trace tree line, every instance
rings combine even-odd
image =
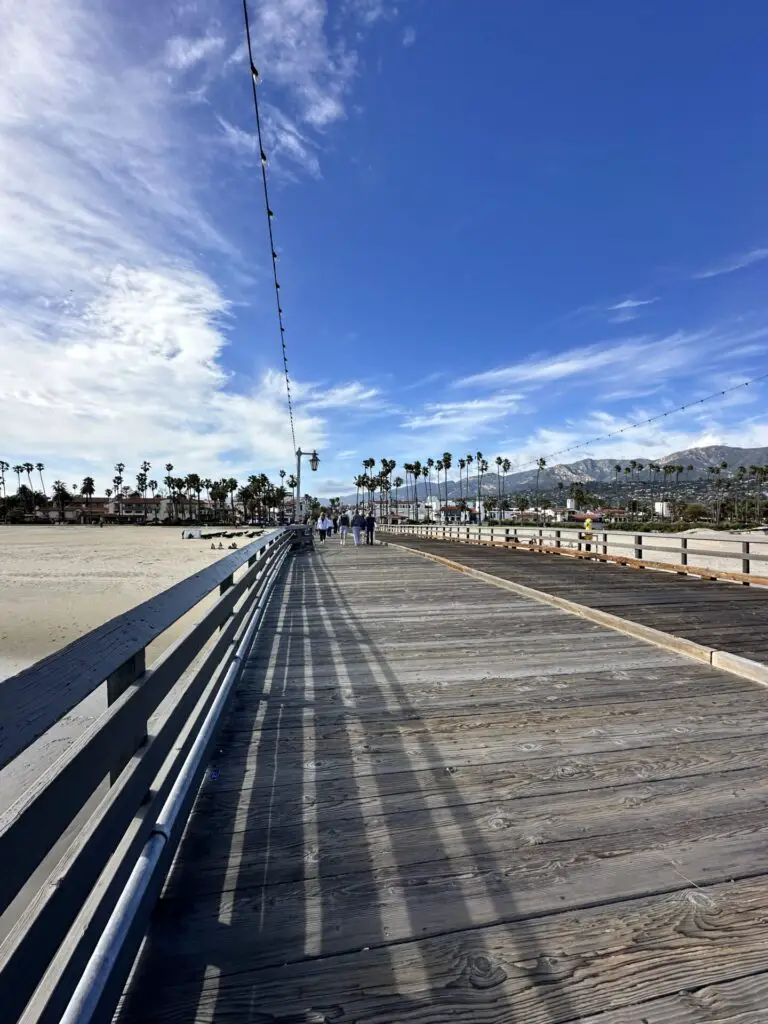
[[[159,492],[169,503],[171,521],[203,519],[204,513],[214,519],[235,518],[237,506],[247,518],[267,518],[272,509],[282,510],[288,496],[297,486],[296,477],[279,470],[280,484],[274,484],[265,473],[250,475],[242,485],[234,476],[215,480],[193,473],[175,476],[173,462],[165,463],[162,484],[150,476],[152,464],[146,460],[141,463],[131,484],[125,474],[126,464],[122,462],[115,463],[111,487],[104,489],[105,498],[112,504],[118,518],[125,516],[126,501],[139,502],[145,521],[158,519],[159,510],[155,499]],[[58,479],[53,482],[49,496],[44,477],[45,465],[41,462],[12,464],[0,458],[0,496],[4,520],[23,520],[25,516],[55,511],[63,518],[65,507],[81,497],[83,511],[87,516],[96,492],[94,477],[86,475],[80,483],[68,484]],[[16,487],[13,491],[11,473],[16,475]],[[203,509],[202,497],[205,491],[207,506]],[[33,483],[32,473],[37,475]]]

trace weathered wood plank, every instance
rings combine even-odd
[[[392,536],[387,539],[394,546],[400,542],[412,548],[443,555],[462,564],[609,612],[622,615],[634,621],[721,649],[748,656],[768,640],[768,590],[757,587],[742,588],[727,584],[703,588],[701,582],[671,573],[639,572],[635,570],[616,571],[616,567],[597,561],[573,560],[555,556],[530,558],[527,551],[481,547],[454,542]],[[728,630],[733,623],[742,626],[738,633]]]
[[[609,1010],[598,1015],[583,1018],[581,1024],[651,1024],[764,1024],[768,1002],[768,973],[764,972],[756,974],[747,974],[734,980],[696,986],[682,978],[680,991],[672,995],[647,1001],[639,1005]]]
[[[176,898],[165,895],[157,911],[153,953],[177,979],[196,967],[201,958],[230,972],[301,961],[310,949],[317,955],[331,955],[399,941],[465,931],[482,926],[538,919],[543,915],[597,906],[627,899],[674,893],[763,874],[767,832],[762,811],[715,819],[697,820],[670,833],[652,829],[602,837],[590,837],[542,848],[528,844],[510,849],[491,865],[477,862],[477,855],[379,870],[372,853],[353,873],[325,876],[273,886],[214,890],[196,894],[174,887]]]
[[[292,964],[288,984],[285,967],[243,970],[205,978],[153,977],[152,961],[148,964],[146,982],[158,995],[149,1003],[127,998],[118,1019],[119,1024],[158,1024],[180,1020],[202,1024],[232,1024],[251,1019],[254,1005],[265,1020],[296,1021],[328,1020],[327,1007],[334,1007],[335,1018],[369,1024],[437,1024],[448,1018],[458,1024],[554,1024],[600,1014],[591,1024],[638,1024],[643,1018],[656,1024],[669,1024],[678,1005],[700,1014],[677,1020],[699,1024],[705,1010],[724,1005],[725,999],[758,1009],[768,1005],[768,983],[752,978],[721,986],[737,967],[747,975],[768,970],[768,949],[753,939],[768,914],[768,879],[764,876],[750,881],[706,887],[538,919],[531,926],[494,926]]]
[[[443,774],[444,803],[428,807],[422,798],[415,807],[400,809],[399,802],[383,797],[367,817],[361,818],[356,801],[346,817],[327,822],[320,812],[280,826],[272,817],[269,784],[258,786],[232,815],[226,808],[212,808],[190,837],[184,854],[197,864],[194,879],[184,878],[182,892],[187,897],[216,887],[241,889],[345,873],[351,864],[364,863],[373,851],[377,868],[386,869],[451,860],[460,854],[473,857],[477,866],[490,869],[508,852],[529,845],[541,848],[588,836],[606,836],[643,829],[652,821],[652,828],[671,835],[695,801],[697,819],[720,818],[768,807],[764,767],[737,773],[670,780],[603,790],[598,801],[591,790],[574,791],[563,796],[517,797],[502,801],[490,793],[474,803],[459,802],[451,775]],[[308,841],[304,824],[316,822],[321,834],[316,841]],[[258,841],[268,825],[271,834],[268,848]],[[242,851],[234,863],[229,852],[234,844]],[[180,895],[171,880],[168,895]],[[542,856],[556,856],[550,850]]]
[[[271,631],[253,653],[157,914],[120,1022],[277,1020],[439,1024],[448,1017],[467,1024],[556,1024],[674,994],[685,983],[725,982],[743,970],[768,970],[760,930],[768,894],[765,871],[768,704],[764,690],[646,645],[539,606],[390,547],[359,552],[329,548],[298,566],[295,582],[266,618]]]

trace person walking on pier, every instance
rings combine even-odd
[[[339,518],[340,545],[345,546],[346,540],[350,525],[350,518],[348,512],[344,510]]]
[[[352,520],[352,525],[353,537],[355,546],[359,546],[361,541],[361,534],[366,528],[366,520],[365,518],[357,508]]]
[[[333,531],[333,523],[327,516],[325,512],[322,512],[317,524],[317,528],[320,535],[321,542],[324,543],[327,536],[330,536]]]
[[[370,508],[365,522],[366,528],[366,545],[373,545],[374,541],[375,519],[373,508]]]

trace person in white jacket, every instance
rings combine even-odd
[[[331,519],[330,520],[324,512],[317,522],[317,527],[320,537],[322,543],[324,543],[327,536],[331,534],[333,530],[333,523]]]

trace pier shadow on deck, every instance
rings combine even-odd
[[[765,846],[764,746],[768,716],[750,685],[389,549],[329,549],[291,561],[270,603],[262,634],[250,658],[118,1019],[123,1024],[152,1021],[293,1024],[478,1021],[488,1024],[561,1024],[605,1011],[601,1023],[643,1019],[614,1016],[611,1007],[671,999],[686,980],[718,981],[750,974],[747,1007],[768,965],[749,932],[768,909],[768,889],[756,851]],[[724,898],[729,876],[748,880]],[[710,943],[716,928],[726,937],[724,950]],[[747,703],[750,727],[738,722]]]

